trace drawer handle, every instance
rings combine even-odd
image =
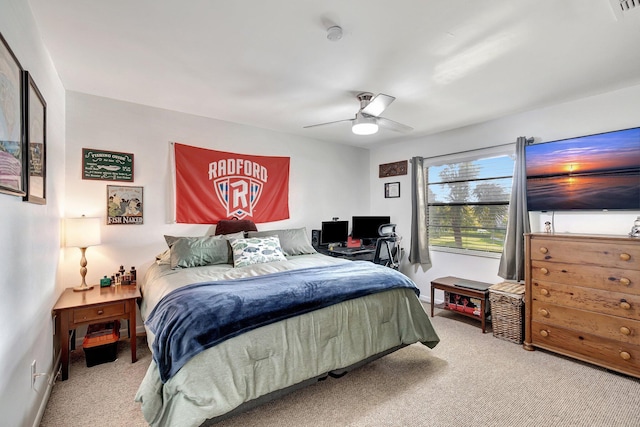
[[[544,337],[548,337],[549,336],[549,332],[548,331],[543,329],[544,330],[540,330],[540,335]]]
[[[540,269],[540,272],[545,275],[549,274],[549,270],[548,269],[543,267],[543,268]]]
[[[631,334],[631,332],[630,328],[623,326],[619,328],[620,332],[620,333],[627,336]]]
[[[631,259],[631,255],[626,253],[621,253],[620,256],[619,256],[622,261],[627,261]]]
[[[631,282],[630,279],[626,278],[627,277],[623,277],[619,279],[620,284],[624,286],[629,286]]]
[[[548,253],[548,249],[545,247],[540,247],[539,250],[542,254],[544,254]]]
[[[542,315],[544,317],[549,317],[550,314],[548,310],[543,308],[539,310],[540,315]]]
[[[543,288],[540,291],[540,292],[543,296],[547,296],[549,295],[549,291],[547,289]]]
[[[98,309],[97,314],[100,315],[104,314],[104,311],[103,310],[99,310]]]
[[[625,310],[629,310],[631,309],[631,305],[625,300],[621,300],[620,307],[621,308]]]
[[[624,360],[630,360],[631,358],[631,354],[625,351],[621,351],[623,352],[620,352],[620,357]]]

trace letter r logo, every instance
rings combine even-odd
[[[253,216],[253,211],[262,193],[263,185],[260,181],[237,176],[233,177],[225,177],[214,180],[214,186],[217,197],[220,202],[225,208],[229,217],[233,216],[242,219],[247,216]]]
[[[231,190],[232,195],[228,210],[233,211],[237,209],[245,209],[248,205],[248,185],[246,181],[242,180],[241,181],[237,181],[230,184]]]

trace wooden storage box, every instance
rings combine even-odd
[[[112,322],[95,324],[89,325],[87,332],[83,341],[83,346],[87,367],[91,367],[99,364],[116,361],[117,355],[117,343],[120,337],[120,322],[116,320]]]
[[[524,300],[525,288],[524,284],[504,282],[489,287],[489,298],[491,310],[493,335],[498,338],[513,342],[519,344],[523,344],[524,328]]]

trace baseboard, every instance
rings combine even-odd
[[[56,379],[59,368],[61,355],[59,353],[48,375],[47,388],[44,394],[37,413],[36,417],[34,421],[33,427],[39,427],[40,425],[45,411]]]
[[[430,304],[431,302],[430,298],[429,298],[425,295],[420,294],[419,299],[420,301],[425,303]],[[436,303],[441,303],[444,301],[438,301],[436,298]]]

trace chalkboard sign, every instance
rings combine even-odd
[[[82,179],[118,181],[123,181],[134,182],[134,155],[131,153],[125,153],[83,148],[82,155],[83,174]]]

